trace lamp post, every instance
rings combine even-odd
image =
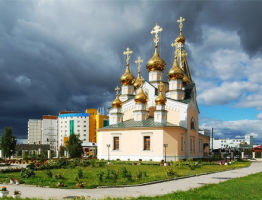
[[[163,147],[164,145],[165,153],[165,157],[164,166],[166,166],[166,149],[168,146],[168,144],[164,144]]]
[[[108,152],[108,165],[110,163],[109,154],[109,152],[110,144],[107,144]]]

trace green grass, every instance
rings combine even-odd
[[[117,163],[100,167],[94,167],[90,166],[86,167],[80,167],[70,168],[70,167],[58,169],[54,169],[50,170],[52,172],[53,176],[52,178],[48,177],[47,170],[43,170],[35,171],[35,176],[28,178],[21,178],[20,172],[12,173],[0,173],[0,183],[8,183],[10,178],[22,180],[27,184],[33,185],[54,187],[58,187],[58,182],[63,182],[65,186],[62,188],[77,188],[76,184],[81,181],[84,185],[84,188],[93,188],[99,186],[107,186],[128,185],[144,183],[148,182],[161,180],[192,175],[196,175],[209,172],[216,172],[233,169],[241,167],[245,167],[249,165],[249,162],[235,162],[231,165],[224,166],[216,165],[203,165],[193,170],[188,166],[180,166],[165,167],[157,165],[130,165],[122,163]],[[132,175],[131,179],[127,177],[123,177],[122,170],[124,166],[127,169],[128,173]],[[83,177],[78,180],[76,178],[78,168],[81,168],[83,172]],[[98,173],[104,172],[103,181],[99,180]],[[172,169],[174,172],[174,176],[168,176],[167,172]],[[65,178],[61,179],[56,179],[54,176],[60,174]],[[117,178],[114,181],[112,172],[113,170],[117,174]],[[141,178],[138,177],[138,174],[143,172]],[[110,172],[108,178],[106,178],[108,170]],[[146,175],[143,173],[146,172]]]
[[[240,200],[262,200],[262,173],[255,174],[240,178],[238,178],[217,184],[212,184],[201,187],[196,189],[192,189],[188,191],[182,192],[178,192],[156,197],[148,197],[130,198],[133,200],[147,200],[151,199],[156,200],[226,200],[230,199],[235,200],[235,199]],[[107,198],[107,200],[117,200],[121,198]]]

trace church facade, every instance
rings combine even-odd
[[[187,54],[184,47],[185,43],[185,39],[182,32],[184,18],[180,17],[179,22],[180,34],[171,45],[174,49],[174,60],[172,65],[168,70],[167,77],[168,81],[165,83],[163,75],[166,68],[166,62],[160,57],[158,48],[159,38],[159,34],[162,30],[161,26],[156,25],[151,32],[154,36],[155,50],[152,58],[148,60],[146,67],[148,71],[148,80],[144,80],[140,72],[140,66],[143,61],[140,57],[135,61],[138,66],[138,74],[135,79],[130,70],[130,56],[133,52],[128,48],[124,52],[126,59],[126,68],[125,73],[120,77],[121,87],[121,91],[119,95],[119,87],[116,88],[116,97],[109,109],[109,125],[98,130],[97,146],[98,148],[97,155],[98,159],[123,160],[145,160],[149,161],[174,160],[190,158],[200,158],[206,155],[209,151],[209,136],[205,136],[198,132],[199,126],[198,118],[199,112],[196,97],[196,86],[192,79],[188,63],[186,58]]]

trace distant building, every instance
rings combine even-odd
[[[68,140],[70,135],[70,134],[74,134],[79,135],[81,141],[89,141],[89,114],[87,113],[70,113],[62,114],[60,113],[58,117],[58,146],[64,146]]]
[[[57,142],[57,129],[58,129],[57,125],[58,121],[58,117],[57,116],[45,115],[42,118],[42,144],[49,144],[52,151],[56,152],[58,143]]]
[[[213,149],[219,149],[234,148],[238,148],[244,145],[249,145],[247,146],[253,147],[253,136],[247,135],[243,136],[245,137],[237,137],[232,139],[228,138],[224,139],[216,139],[215,137],[213,141],[211,137],[210,140],[210,147],[212,148],[213,145]]]
[[[90,114],[89,115],[89,142],[95,142],[96,144],[97,135],[97,131],[98,129],[103,127],[109,125],[109,117],[105,115],[100,114],[97,110],[98,109],[86,109],[86,113]]]
[[[40,119],[29,119],[28,124],[28,144],[41,144],[42,142],[42,130],[41,132],[42,126],[42,120]]]

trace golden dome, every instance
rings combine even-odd
[[[159,56],[158,49],[156,45],[155,50],[153,57],[148,61],[146,66],[149,72],[152,71],[163,71],[165,69],[166,65],[165,61]]]
[[[120,79],[121,85],[132,85],[134,82],[135,78],[131,73],[129,67],[129,65],[127,65],[125,73],[122,75]]]
[[[190,82],[190,81],[187,75],[185,74],[184,73],[183,82],[183,83],[185,86],[189,84]]]
[[[119,100],[119,96],[116,96],[115,100],[112,102],[112,107],[114,108],[118,108],[122,106],[122,103],[120,99]]]
[[[136,95],[134,99],[136,103],[141,104],[142,103],[146,103],[148,98],[146,94],[144,92],[142,88],[143,87],[140,87],[140,91]]]
[[[176,39],[176,43],[183,43],[184,45],[185,41],[185,38],[181,33]]]
[[[175,57],[174,62],[168,73],[168,79],[170,80],[183,79],[184,75],[184,73],[182,69],[178,66],[177,57]]]
[[[166,99],[163,95],[161,91],[158,96],[155,100],[156,105],[165,105],[166,101]]]

